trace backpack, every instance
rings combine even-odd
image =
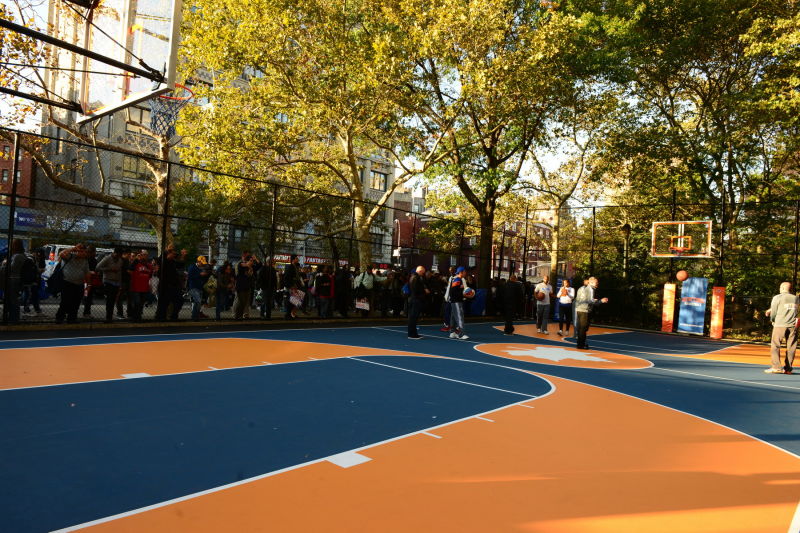
[[[49,277],[47,281],[47,292],[56,297],[61,291],[63,287],[63,282],[64,280],[62,267],[62,263],[60,260],[56,265],[53,271]]]
[[[33,259],[27,256],[26,257],[21,269],[21,282],[24,284],[31,284],[36,283],[38,276],[38,271],[35,263]]]
[[[402,294],[406,296],[410,296],[411,294],[411,290],[408,282],[404,284],[401,289]]]

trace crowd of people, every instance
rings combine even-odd
[[[43,317],[41,293],[56,302],[55,321],[73,323],[81,316],[110,322],[123,319],[137,322],[149,317],[162,322],[178,320],[181,312],[192,319],[270,319],[275,315],[291,320],[301,317],[406,317],[413,312],[419,317],[442,317],[444,322],[442,329],[457,337],[464,337],[463,317],[478,314],[519,318],[543,317],[543,327],[546,332],[550,293],[545,291],[546,279],[540,284],[497,277],[492,280],[478,311],[472,296],[477,285],[474,269],[452,266],[445,272],[427,270],[421,274],[396,268],[379,269],[369,265],[362,269],[330,265],[302,265],[298,256],[292,255],[288,264],[279,265],[269,258],[262,259],[246,249],[237,260],[217,262],[204,256],[189,257],[188,252],[167,245],[163,257],[155,257],[146,249],[114,248],[111,253],[99,254],[94,246],[79,244],[62,250],[55,259],[56,265],[44,282],[45,258],[40,249],[26,253],[20,240],[16,239],[11,244],[8,309],[8,321],[15,324],[23,317]],[[422,295],[413,296],[410,283],[415,276],[424,288]],[[562,320],[575,292],[560,298]],[[537,294],[546,293],[546,300],[537,300]],[[451,331],[451,317],[456,320]]]

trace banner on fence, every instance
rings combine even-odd
[[[691,277],[685,280],[682,284],[678,329],[679,332],[702,335],[704,333],[705,317],[708,283],[708,279]]]
[[[673,330],[674,306],[675,302],[676,285],[672,283],[668,283],[664,285],[664,291],[662,301],[662,324],[661,331],[671,333]]]

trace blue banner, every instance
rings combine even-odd
[[[707,297],[708,279],[691,277],[682,282],[680,303],[679,320],[677,331],[686,333],[702,335],[704,333],[705,315]]]

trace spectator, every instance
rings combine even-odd
[[[169,311],[169,320],[174,321],[178,319],[178,315],[183,304],[182,282],[180,270],[182,270],[185,259],[188,254],[187,250],[182,249],[179,256],[172,243],[167,247],[159,261],[159,269],[157,273],[159,280],[157,309],[156,310],[156,321],[165,321]]]
[[[23,267],[21,275],[21,279],[23,284],[23,293],[22,293],[24,312],[26,316],[32,316],[31,307],[37,316],[43,315],[40,305],[41,275],[43,273],[45,266],[44,256],[41,250],[36,250]]]
[[[150,281],[154,273],[154,269],[150,260],[147,250],[141,250],[135,257],[128,268],[130,279],[130,283],[128,295],[130,301],[129,310],[129,318],[137,322],[141,320],[144,305],[150,293]]]
[[[93,304],[93,299],[98,287],[102,286],[102,279],[96,268],[98,263],[96,248],[93,244],[87,247],[87,260],[90,270],[89,277],[84,290],[84,306],[83,317],[91,317],[91,308]]]
[[[372,265],[367,265],[365,271],[360,274],[354,279],[353,284],[355,291],[355,298],[366,301],[368,309],[361,309],[362,317],[368,317],[371,311],[375,306],[376,301],[375,294],[375,290],[378,282],[385,280],[385,277],[374,275]]]
[[[352,282],[349,269],[337,267],[334,279],[335,286],[334,299],[336,310],[343,318],[348,318],[350,306],[352,300],[351,293]]]
[[[297,255],[293,254],[290,258],[290,263],[284,268],[283,283],[284,289],[286,290],[285,313],[285,319],[296,319],[296,307],[291,300],[293,295],[296,296],[301,289],[302,281],[299,269],[299,259]]]
[[[423,338],[419,334],[417,328],[417,323],[427,296],[430,292],[426,285],[425,278],[425,267],[420,265],[416,269],[415,273],[410,277],[409,284],[410,293],[409,300],[408,325],[408,338],[415,340]]]
[[[513,321],[517,314],[521,314],[524,310],[524,290],[523,286],[517,279],[516,274],[511,274],[504,287],[503,303],[504,305],[503,312],[505,323],[504,330],[504,334],[509,335],[513,335],[514,330]]]
[[[112,253],[103,258],[100,262],[96,264],[95,270],[101,274],[103,283],[106,310],[105,323],[111,323],[113,319],[114,308],[117,301],[118,294],[121,284],[124,261],[122,257],[123,250],[117,246]]]
[[[9,253],[11,260],[3,262],[2,277],[4,283],[6,275],[8,276],[8,284],[4,304],[8,308],[7,317],[10,324],[17,324],[20,319],[19,296],[22,289],[22,275],[26,261],[30,259],[25,255],[22,240],[14,238],[12,241]]]
[[[549,276],[545,275],[540,283],[535,288],[535,292],[537,303],[537,330],[539,333],[548,334],[548,321],[550,309],[550,297],[552,293],[552,288],[549,284]]]
[[[195,263],[190,265],[187,271],[187,287],[191,301],[191,320],[197,320],[206,316],[201,313],[201,309],[203,296],[203,290],[209,275],[209,271],[205,268],[207,265],[207,260],[205,256],[198,256]]]
[[[215,316],[216,320],[221,320],[221,312],[227,308],[227,303],[230,292],[234,289],[234,275],[232,266],[229,261],[225,261],[218,270],[216,277],[216,297]]]
[[[58,255],[62,263],[63,284],[61,292],[61,301],[56,314],[56,323],[62,323],[66,317],[68,323],[77,323],[77,316],[84,290],[84,285],[89,279],[89,264],[87,260],[88,252],[86,246],[80,243],[75,246],[64,250]]]
[[[121,255],[122,261],[120,284],[116,299],[116,315],[119,319],[125,317],[123,310],[123,301],[127,302],[127,313],[129,317],[131,313],[131,303],[129,295],[131,278],[129,270],[133,260],[135,260],[135,255],[130,249],[125,249]]]
[[[315,290],[319,303],[319,316],[324,319],[331,318],[332,314],[331,303],[333,301],[335,294],[334,288],[335,284],[334,279],[331,273],[332,268],[325,265],[315,279]]]
[[[261,317],[267,320],[271,320],[271,314],[274,307],[275,297],[278,286],[278,279],[277,272],[275,268],[275,262],[273,258],[268,258],[262,267],[257,273],[256,287],[262,291],[262,301],[260,313]]]
[[[235,272],[235,288],[236,294],[234,302],[234,317],[237,321],[243,318],[249,318],[250,307],[254,275],[253,270],[254,262],[254,258],[250,251],[244,251],[242,255],[241,261],[237,264]]]

